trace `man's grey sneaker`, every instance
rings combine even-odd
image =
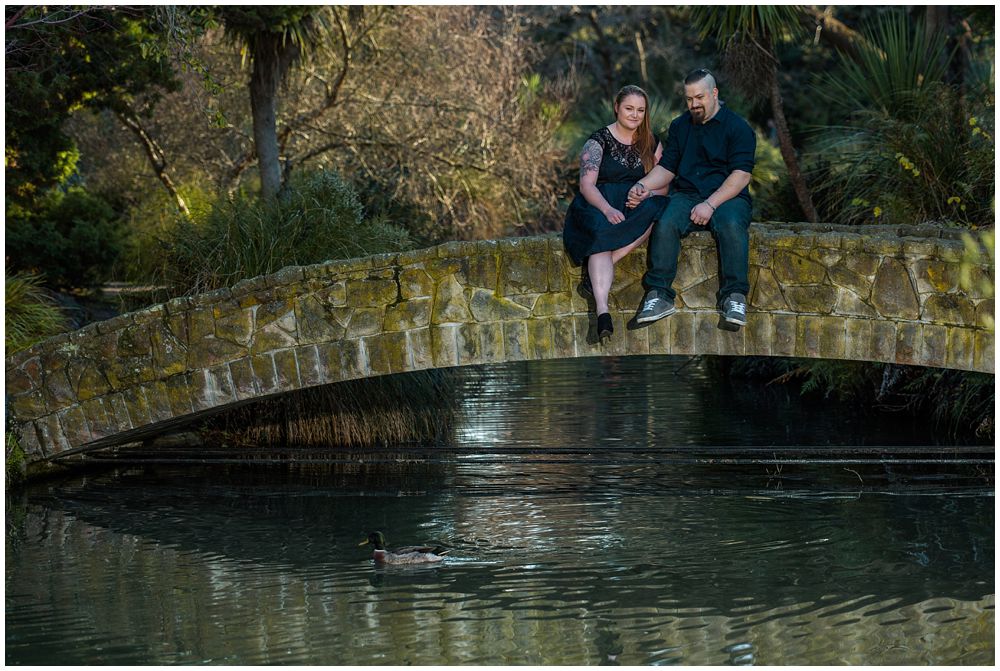
[[[731,294],[723,301],[722,312],[723,316],[726,322],[742,326],[746,326],[747,306],[746,297],[741,294]]]
[[[640,312],[637,314],[635,319],[637,323],[646,323],[653,322],[674,313],[675,309],[674,301],[665,297],[659,290],[653,289],[646,293]]]

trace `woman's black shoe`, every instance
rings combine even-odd
[[[591,282],[588,274],[584,271],[580,282],[577,288],[578,293],[585,299],[590,299],[594,297],[594,294]]]
[[[612,319],[609,313],[603,313],[597,316],[597,326],[598,338],[601,340],[608,338],[613,334],[614,330]]]

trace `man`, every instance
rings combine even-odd
[[[671,123],[661,161],[629,192],[628,207],[635,207],[653,191],[669,185],[670,202],[653,229],[648,245],[650,267],[643,278],[647,292],[635,321],[642,323],[653,322],[674,313],[676,292],[670,287],[676,275],[681,239],[694,230],[707,227],[715,238],[720,261],[720,285],[717,294],[717,304],[726,322],[738,329],[746,324],[749,260],[749,226],[751,215],[751,200],[748,189],[754,164],[756,137],[747,122],[721,104],[715,79],[708,70],[698,69],[683,80],[688,111]]]

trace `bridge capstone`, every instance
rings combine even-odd
[[[595,319],[575,289],[581,274],[566,258],[559,235],[472,242],[452,242],[422,250],[287,269],[202,295],[179,298],[47,340],[6,359],[7,415],[18,428],[30,461],[65,456],[76,451],[136,440],[205,414],[288,391],[352,379],[433,368],[534,359],[653,354],[814,357],[923,365],[992,373],[994,369],[993,296],[991,263],[973,267],[973,275],[992,280],[963,290],[959,281],[963,245],[956,232],[934,227],[854,227],[765,223],[751,225],[750,323],[738,332],[720,331],[715,306],[718,267],[714,243],[707,233],[695,233],[685,240],[679,264],[677,314],[641,329],[626,328],[643,296],[644,253],[641,249],[618,264],[611,303],[616,335],[603,346],[594,337]]]

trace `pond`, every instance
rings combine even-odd
[[[668,664],[994,664],[995,537],[992,446],[929,445],[930,428],[901,418],[859,416],[835,403],[809,404],[782,389],[722,382],[703,361],[660,356],[521,363],[463,371],[460,411],[449,446],[374,451],[339,463],[320,463],[313,452],[295,464],[136,464],[36,485],[7,499],[6,580],[6,663],[11,664],[275,664],[381,665]],[[375,528],[384,531],[390,545],[434,541],[451,547],[443,564],[377,567],[360,541]]]

